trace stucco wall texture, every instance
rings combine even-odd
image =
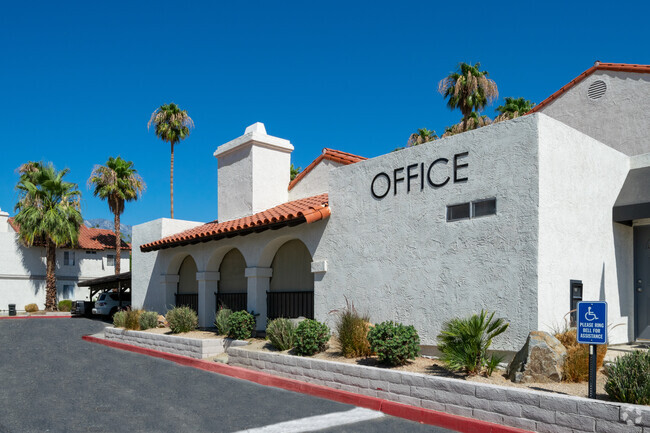
[[[316,315],[322,320],[330,310],[343,307],[347,297],[360,311],[369,313],[372,322],[393,320],[415,325],[423,345],[434,345],[444,322],[455,317],[470,315],[486,308],[511,322],[511,329],[495,344],[498,349],[518,349],[531,329],[536,329],[538,321],[537,303],[538,177],[538,116],[527,117],[495,125],[336,169],[330,177],[329,191],[332,214],[314,259],[328,261],[328,271],[315,286]],[[433,161],[442,157],[449,159],[448,165],[436,164],[433,175],[435,183],[441,183],[446,175],[452,178],[445,186],[434,188],[426,183],[420,191],[420,178],[415,180],[408,194],[406,182],[398,183],[396,196],[392,190],[382,199],[373,198],[369,189],[376,173],[385,172],[392,178],[394,169],[424,162],[426,171]],[[446,206],[488,198],[497,198],[497,215],[450,222],[446,221]],[[453,183],[453,163],[454,155],[469,152],[461,161],[469,166],[459,172],[468,181]]]
[[[628,155],[636,155],[650,152],[650,122],[637,114],[650,111],[650,97],[649,74],[598,70],[570,89],[560,97],[541,110],[541,112],[562,122]],[[589,86],[597,80],[605,82],[607,89],[603,96],[597,99],[591,99],[588,95]]]
[[[608,301],[609,340],[613,342],[633,341],[634,306],[633,299],[633,228],[612,221],[612,209],[627,175],[629,167],[629,159],[626,155],[542,114],[539,118],[540,205],[539,210],[539,328],[547,331],[564,326],[564,319],[569,311],[570,279],[583,281],[583,299]]]

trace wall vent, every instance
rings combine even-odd
[[[607,89],[607,86],[605,82],[601,80],[597,80],[590,84],[588,91],[588,97],[593,100],[601,98],[605,93]]]

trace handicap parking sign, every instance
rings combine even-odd
[[[607,303],[603,301],[585,302],[578,302],[577,311],[577,339],[578,343],[589,344],[607,344]]]

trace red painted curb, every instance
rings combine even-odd
[[[0,316],[0,320],[21,319],[43,318],[51,319],[58,318],[60,319],[65,318],[71,318],[71,316],[51,316],[44,315],[40,316]]]
[[[82,336],[83,341],[101,344],[110,347],[164,359],[183,365],[200,369],[264,385],[301,393],[383,412],[385,414],[435,426],[451,429],[461,433],[531,433],[529,431],[459,416],[394,402],[374,397],[362,395],[323,386],[277,376],[244,368],[183,356],[90,336]]]

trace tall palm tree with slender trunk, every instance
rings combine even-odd
[[[173,178],[174,164],[174,145],[188,137],[190,133],[190,129],[195,127],[193,121],[189,116],[186,110],[181,110],[175,103],[171,103],[162,105],[153,112],[148,123],[148,130],[153,124],[156,136],[162,140],[170,143],[171,147],[170,191],[171,207],[171,218],[174,218]]]
[[[480,62],[473,65],[466,63],[460,62],[456,71],[451,73],[438,83],[438,90],[447,100],[447,105],[451,110],[458,109],[462,112],[463,118],[460,125],[467,124],[472,113],[480,111],[498,97],[498,91],[496,83],[492,80],[488,78],[489,72],[480,70]]]
[[[518,98],[506,97],[503,105],[496,107],[496,109],[500,114],[494,119],[493,123],[499,122],[516,118],[524,115],[530,111],[536,104],[522,97]]]
[[[20,176],[19,181],[16,186],[19,196],[19,200],[15,207],[18,212],[14,220],[18,227],[18,234],[20,239],[25,246],[44,245],[46,249],[46,310],[57,310],[56,300],[57,296],[56,283],[56,248],[63,245],[72,246],[78,241],[79,229],[83,221],[80,211],[80,201],[81,193],[77,190],[77,185],[63,180],[64,176],[68,173],[68,169],[57,171],[51,163],[47,164],[40,162],[29,162],[19,167],[18,172]]]
[[[146,188],[145,183],[133,167],[133,162],[124,160],[119,155],[117,158],[109,157],[106,166],[96,165],[94,168],[88,181],[88,186],[94,188],[93,194],[103,200],[107,200],[110,210],[114,215],[114,223],[116,238],[116,254],[115,275],[121,272],[120,266],[121,262],[121,228],[120,217],[124,210],[125,202],[137,200],[142,193]]]

